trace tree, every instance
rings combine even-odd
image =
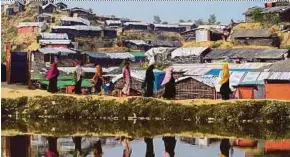
[[[169,23],[165,21],[163,22],[161,23],[163,24],[167,24]]]
[[[262,13],[262,9],[260,8],[256,8],[254,9],[249,13],[251,14],[254,21],[259,22],[263,22],[264,18],[263,14]]]
[[[220,24],[220,22],[217,22],[215,14],[211,14],[209,17],[208,22],[207,24],[211,25]]]
[[[191,22],[193,21],[189,19],[187,22]]]
[[[198,19],[193,22],[198,26],[199,25],[204,25],[206,23],[202,20],[204,19]]]
[[[156,24],[160,24],[162,22],[160,17],[157,15],[156,15],[152,18],[154,19],[153,23]]]
[[[182,19],[181,20],[180,18],[179,23],[184,23],[186,21]]]

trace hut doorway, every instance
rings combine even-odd
[[[27,71],[28,67],[27,53],[23,52],[12,52],[11,55],[11,69],[10,82],[13,83],[27,83],[28,69]]]

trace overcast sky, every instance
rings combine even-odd
[[[150,2],[146,1],[140,2],[135,2],[131,1],[127,2],[123,2],[117,1],[118,2],[94,1],[70,1],[65,3],[70,7],[80,7],[88,9],[90,8],[93,9],[94,13],[108,15],[115,15],[118,17],[123,17],[137,20],[141,20],[145,22],[153,22],[153,15],[159,15],[162,21],[166,21],[170,23],[178,22],[180,19],[189,20],[189,19],[194,20],[201,18],[207,20],[210,14],[216,14],[217,20],[224,24],[228,24],[231,19],[238,20],[244,20],[243,14],[249,7],[258,6],[263,6],[263,2],[259,1],[253,1],[235,2],[231,1],[225,2],[216,2],[218,1],[210,2],[203,1],[195,2],[175,2],[177,1],[170,2],[166,2],[156,1]]]

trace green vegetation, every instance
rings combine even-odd
[[[280,19],[278,15],[274,14],[266,14],[262,13],[262,9],[260,8],[254,8],[256,9],[252,9],[254,10],[250,12],[252,13],[250,13],[254,21],[257,22],[264,24],[270,24],[275,25],[273,24],[278,24],[280,23]]]
[[[194,103],[186,105],[177,104],[173,103],[169,103],[155,99],[149,98],[132,98],[122,103],[112,100],[105,100],[93,99],[89,97],[78,99],[74,97],[66,96],[61,96],[53,95],[55,96],[25,98],[25,97],[14,99],[2,99],[2,116],[12,115],[18,112],[20,116],[27,117],[37,117],[42,116],[69,119],[79,119],[80,117],[90,119],[99,119],[102,117],[117,117],[121,119],[126,119],[135,115],[138,117],[147,117],[150,119],[160,118],[169,121],[184,121],[188,120],[206,124],[210,118],[213,118],[215,122],[226,122],[239,124],[245,121],[261,121],[265,122],[270,120],[274,123],[284,123],[290,121],[290,103],[281,101],[247,101],[231,103],[223,103],[212,105],[195,105]]]

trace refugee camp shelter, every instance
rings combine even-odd
[[[73,7],[75,8],[71,8],[70,11],[70,16],[73,17],[80,17],[85,19],[89,19],[89,18],[92,14],[93,13],[89,10],[83,9],[84,8]]]
[[[128,59],[132,61],[135,61],[135,56],[128,52],[105,52],[107,53],[99,52],[83,52],[87,57],[86,61],[87,60],[89,60],[89,63],[98,64],[102,65],[103,67],[118,66],[125,60]]]
[[[3,12],[7,15],[15,15],[20,12],[23,12],[25,10],[25,6],[21,1],[15,0],[17,1],[13,1],[15,2],[11,4],[7,4],[3,9],[4,9]]]
[[[143,40],[124,40],[123,42],[123,46],[124,46],[131,49],[137,50],[148,51],[146,50],[150,49],[151,46]]]
[[[181,47],[182,45],[183,44],[179,41],[175,40],[176,41],[168,40],[156,39],[150,42],[148,43],[150,43],[152,47]]]
[[[152,48],[147,51],[146,50],[145,56],[146,56],[148,61],[150,61],[154,62],[158,64],[159,63],[165,64],[170,63],[171,57],[171,52],[176,49],[175,48],[163,47],[155,47],[157,48]]]
[[[37,17],[37,21],[39,22],[54,23],[55,21],[55,19],[52,14],[46,13],[41,13],[43,14],[39,14]]]
[[[149,24],[141,22],[126,22],[122,25],[124,26],[123,29],[124,31],[128,31],[133,30],[131,31],[138,30],[136,31],[141,30],[139,31],[143,30],[143,31],[148,29],[149,25]]]
[[[245,21],[248,22],[254,22],[253,15],[253,11],[256,9],[260,9],[263,16],[264,15],[271,14],[273,15],[277,15],[280,21],[285,22],[290,22],[290,16],[289,18],[290,12],[290,6],[277,6],[274,5],[263,8],[260,8],[256,7],[250,8],[244,13],[245,15]]]
[[[131,52],[132,55],[134,55],[135,61],[137,63],[144,63],[146,60],[145,52]]]
[[[236,44],[243,45],[255,45],[266,46],[270,46],[279,47],[280,45],[280,40],[277,34],[272,31],[273,30],[267,29],[241,29],[239,30],[234,30],[232,34],[231,35],[232,39]]]
[[[47,25],[45,23],[41,22],[22,22],[18,24],[17,29],[18,34],[31,33],[39,33],[45,31],[47,29]]]
[[[58,7],[54,4],[49,2],[48,3],[42,6],[41,13],[52,13],[56,12],[57,8]]]
[[[265,93],[266,99],[275,99],[286,100],[290,100],[290,72],[273,72],[265,81]]]
[[[178,33],[183,32],[187,29],[186,28],[182,26],[169,24],[152,24],[151,25],[150,24],[151,30],[161,32],[174,32]]]
[[[210,81],[206,79],[202,78],[195,77],[191,76],[184,76],[186,77],[181,77],[176,80],[176,99],[215,99],[216,97],[216,93],[214,84]]]
[[[285,58],[285,54],[288,55],[289,55],[290,51],[289,49],[252,49],[242,48],[240,49],[215,49],[209,52],[204,58],[205,61],[210,62],[217,62],[224,60],[225,57],[227,57],[232,60],[239,60],[239,62],[272,62],[282,60],[286,59]]]
[[[185,31],[188,31],[193,29],[197,27],[195,23],[193,22],[182,22],[178,24],[179,26],[184,27],[185,27]]]
[[[203,57],[211,51],[212,50],[208,47],[193,47],[189,48],[178,48],[171,52],[171,59],[173,63],[183,63],[181,64],[190,63],[202,63],[203,61]]]
[[[266,140],[264,143],[264,149],[266,153],[272,153],[270,152],[274,153],[279,151],[284,152],[289,152],[290,150],[290,140],[288,139],[285,139],[281,140]]]
[[[101,27],[97,26],[92,26],[80,25],[76,25],[74,26],[53,26],[52,29],[52,33],[67,33],[70,39],[74,39],[76,37],[101,37],[103,34],[103,29]]]
[[[60,25],[63,26],[68,26],[81,25],[85,25],[89,26],[90,25],[90,21],[86,19],[79,17],[74,17],[62,16],[60,20],[61,20],[61,21]]]
[[[132,89],[134,94],[140,95],[144,94],[144,92],[142,88],[142,85],[145,79],[146,71],[144,70],[132,70],[131,68],[131,74],[132,80],[131,89]],[[154,84],[153,91],[154,91],[156,96],[160,96],[161,86],[161,84],[165,76],[165,72],[158,70],[155,69],[153,70],[154,74]],[[115,89],[122,90],[123,86],[124,88],[123,75],[121,74],[117,75],[112,79],[112,81],[114,84]]]
[[[67,9],[68,6],[64,3],[63,2],[59,2],[55,4],[59,10]]]
[[[40,40],[39,38],[38,42],[41,46],[42,47],[52,47],[50,48],[57,47],[68,48],[70,46],[71,42],[71,40],[69,40],[68,35],[65,33],[41,33],[40,36]]]

